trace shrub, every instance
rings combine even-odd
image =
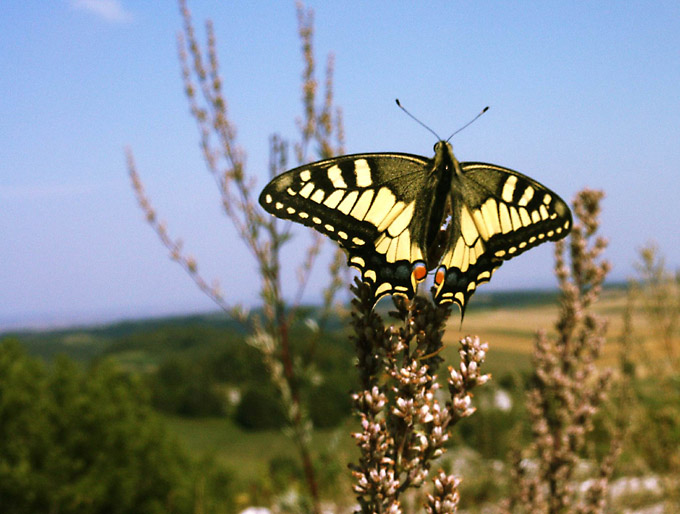
[[[186,461],[169,439],[149,406],[149,394],[138,380],[117,370],[111,362],[105,361],[85,371],[66,358],[58,358],[51,368],[25,354],[18,342],[9,340],[0,344],[0,502],[3,512],[22,513],[45,512],[74,513],[150,513],[169,511],[176,491],[181,488],[182,468]]]
[[[223,414],[225,401],[218,389],[217,385],[204,366],[199,363],[183,360],[179,358],[170,358],[163,363],[151,379],[154,406],[162,411],[188,417],[215,416]]]
[[[258,386],[254,386],[245,390],[235,413],[235,420],[242,428],[253,430],[261,430],[275,428],[282,428],[285,424],[285,416],[282,410],[279,402],[274,392]]]
[[[339,388],[333,383],[325,383],[310,392],[309,405],[311,419],[316,427],[321,428],[336,427],[351,413],[351,403],[349,395],[347,391]]]

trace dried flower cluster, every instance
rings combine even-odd
[[[363,513],[385,512],[402,513],[400,497],[407,489],[420,487],[427,479],[432,461],[443,454],[451,426],[474,412],[471,402],[473,388],[488,381],[490,376],[480,373],[480,366],[485,358],[487,347],[476,338],[466,337],[461,342],[459,369],[449,368],[447,378],[448,398],[441,401],[436,372],[443,360],[440,356],[444,327],[450,313],[450,307],[434,305],[429,301],[417,296],[412,302],[394,297],[397,310],[390,315],[401,324],[386,326],[380,316],[372,309],[375,299],[367,285],[356,280],[352,290],[355,296],[353,300],[352,321],[362,390],[353,395],[354,407],[360,419],[362,431],[353,434],[360,449],[360,462],[351,466],[355,482],[353,488]],[[425,509],[431,513],[455,512],[458,501],[458,479],[440,471],[427,498]]]
[[[160,221],[144,189],[131,152],[127,152],[128,169],[138,202],[147,220],[173,259],[181,265],[202,291],[215,301],[218,306],[246,324],[251,332],[250,343],[259,348],[270,373],[270,378],[278,390],[289,422],[289,430],[298,448],[312,505],[312,512],[320,512],[320,502],[310,446],[311,424],[300,398],[300,375],[307,372],[297,364],[311,361],[294,357],[289,336],[289,327],[298,315],[299,303],[322,244],[322,235],[315,236],[298,271],[298,288],[293,294],[294,302],[290,305],[284,300],[280,271],[280,250],[290,238],[289,227],[262,213],[256,201],[257,194],[255,177],[246,173],[245,153],[236,142],[236,127],[229,117],[220,73],[213,27],[211,21],[206,22],[207,42],[205,55],[197,39],[186,0],[179,0],[180,10],[184,23],[183,31],[178,38],[179,53],[186,96],[198,127],[204,161],[220,192],[222,207],[242,240],[255,258],[262,281],[263,317],[246,316],[244,310],[227,303],[216,282],[210,283],[202,277],[195,259],[184,252],[182,242],[171,237],[164,223]],[[343,141],[342,120],[333,98],[333,60],[329,57],[323,99],[319,103],[313,52],[313,14],[298,3],[298,27],[304,63],[303,82],[303,118],[297,121],[301,136],[294,149],[299,164],[307,161],[307,147],[313,142],[318,146],[320,159],[342,152]],[[270,172],[273,177],[288,168],[287,145],[278,135],[270,138]],[[337,256],[330,269],[330,284],[325,292],[320,325],[330,312],[336,294],[343,282],[340,278],[341,268]],[[317,335],[310,343],[310,349],[316,343]]]
[[[574,209],[577,219],[572,229],[568,247],[564,240],[556,244],[556,272],[561,292],[560,314],[556,324],[557,336],[553,338],[540,331],[537,337],[533,358],[535,370],[532,384],[527,397],[527,407],[534,441],[528,453],[515,453],[513,465],[510,508],[510,512],[603,512],[607,481],[611,475],[619,444],[613,443],[610,455],[600,464],[600,475],[581,500],[577,499],[573,476],[577,462],[586,445],[586,436],[592,429],[593,417],[606,396],[610,377],[609,372],[599,370],[595,364],[605,338],[606,322],[592,312],[591,307],[599,297],[604,279],[610,268],[609,262],[600,259],[607,242],[601,237],[595,237],[599,224],[601,192],[585,190],[578,194],[574,202]],[[536,470],[530,470],[528,464],[531,458],[537,459]]]

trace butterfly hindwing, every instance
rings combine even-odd
[[[377,298],[389,294],[400,294],[413,297],[418,282],[424,279],[427,271],[423,262],[424,232],[422,218],[419,213],[427,202],[423,194],[428,188],[426,169],[432,164],[431,160],[407,154],[359,154],[339,157],[299,167],[275,178],[261,193],[260,202],[269,212],[281,218],[296,221],[315,228],[339,243],[348,252],[350,265],[360,270],[364,281],[371,282]]]
[[[561,239],[571,228],[572,218],[568,206],[559,196],[536,181],[516,171],[491,164],[469,162],[460,164],[463,173],[462,190],[458,196],[456,223],[436,277],[436,300],[441,301],[454,301],[464,311],[467,301],[479,284],[490,280],[492,274],[502,263],[545,241]]]

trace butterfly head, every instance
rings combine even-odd
[[[456,174],[462,174],[459,164],[453,153],[452,146],[448,141],[440,140],[435,144],[434,149],[435,153],[434,164],[435,164],[434,169],[440,173],[445,172],[451,173],[455,170]]]

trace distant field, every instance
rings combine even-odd
[[[291,443],[290,439],[279,430],[268,430],[252,432],[243,430],[226,418],[191,419],[176,417],[164,417],[170,430],[189,451],[196,455],[210,455],[220,462],[244,477],[253,477],[268,472],[267,463],[273,457],[283,456],[297,458],[296,449]],[[337,444],[338,455],[345,456],[348,462],[350,454],[354,453],[354,443],[348,432],[356,429],[354,420],[349,420],[341,428],[325,430],[317,430],[314,437],[314,447],[320,451]]]
[[[472,309],[466,315],[462,331],[458,317],[454,314],[449,322],[445,338],[448,344],[457,346],[457,341],[466,335],[479,335],[482,340],[490,344],[489,363],[493,364],[496,360],[493,353],[504,359],[511,355],[515,357],[516,363],[529,365],[536,332],[540,329],[546,330],[549,334],[555,334],[554,325],[558,315],[557,299],[543,304],[529,304],[517,308],[507,307],[488,309]],[[626,300],[625,290],[620,289],[606,289],[594,309],[596,313],[606,318],[608,324],[607,341],[604,346],[601,362],[606,365],[614,364],[620,351],[619,343],[623,330],[623,316]],[[646,337],[652,360],[662,358],[661,349],[649,332],[649,327],[643,312],[635,310],[633,316],[634,337]],[[527,357],[524,361],[522,355]]]

